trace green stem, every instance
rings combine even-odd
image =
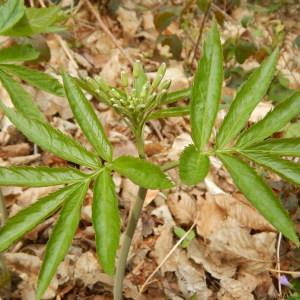
[[[140,187],[138,191],[138,195],[129,217],[124,239],[120,252],[119,260],[118,261],[114,281],[114,285],[113,292],[114,300],[122,300],[123,286],[123,281],[125,276],[126,266],[128,256],[133,237],[136,229],[137,224],[141,214],[143,206],[147,191],[147,189]],[[140,159],[141,158],[145,159],[144,145],[143,132],[142,127],[135,132],[136,144]]]
[[[114,281],[114,288],[113,290],[114,300],[122,300],[123,282],[125,275],[127,259],[134,234],[140,216],[147,191],[147,189],[139,188],[139,189],[136,201],[129,217],[128,224],[126,230],[125,235],[120,253]]]
[[[1,252],[0,254],[0,288],[4,287],[9,288],[11,284],[11,280],[10,273],[8,269],[3,256]],[[3,195],[0,188],[0,227],[4,225],[6,221],[7,217],[7,212],[5,204]]]

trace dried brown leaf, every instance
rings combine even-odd
[[[274,230],[273,226],[266,221],[252,206],[245,201],[244,203],[238,199],[233,197],[228,194],[222,195],[215,195],[215,200],[218,206],[222,208],[229,216],[237,220],[242,226],[253,229],[257,230],[266,231],[272,231]]]
[[[194,221],[195,220],[197,211],[196,202],[190,195],[183,191],[179,191],[169,195],[168,200],[168,205],[170,209],[170,210],[178,223],[178,224],[183,225],[191,225]]]
[[[198,209],[197,226],[197,230],[198,234],[206,238],[208,238],[215,232],[219,230],[223,227],[224,220],[226,219],[226,215],[222,209],[216,204],[214,197],[207,193],[206,196],[206,200],[201,202],[199,205]]]

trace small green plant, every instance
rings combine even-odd
[[[195,184],[203,180],[209,171],[209,156],[214,155],[221,160],[239,189],[264,217],[288,238],[299,245],[298,238],[293,224],[280,202],[271,189],[247,162],[250,161],[276,173],[293,184],[300,185],[300,166],[292,161],[280,158],[284,156],[296,157],[300,155],[300,138],[282,139],[268,139],[272,134],[281,129],[292,119],[300,113],[300,94],[296,92],[290,97],[278,105],[261,120],[249,128],[245,128],[250,115],[267,91],[274,75],[276,64],[279,54],[278,48],[256,69],[239,89],[217,133],[213,146],[209,148],[209,142],[219,106],[223,81],[223,70],[222,51],[219,34],[216,25],[213,25],[208,34],[205,42],[203,56],[200,60],[193,84],[191,95],[191,107],[190,112],[193,144],[186,148],[180,158],[180,176],[183,182],[190,185]]]
[[[299,241],[292,222],[272,190],[247,162],[251,161],[258,165],[273,171],[294,184],[300,185],[300,168],[295,162],[280,158],[288,156],[293,157],[300,156],[300,138],[280,139],[268,139],[272,134],[285,126],[289,121],[300,113],[300,94],[296,93],[281,103],[263,119],[249,128],[245,128],[249,117],[256,106],[266,93],[274,75],[279,52],[277,48],[248,79],[240,88],[211,146],[210,140],[220,102],[223,79],[223,68],[222,49],[216,23],[207,34],[202,56],[191,89],[168,93],[170,82],[163,79],[167,67],[163,64],[152,81],[148,79],[141,63],[137,62],[133,69],[133,81],[131,86],[127,74],[121,74],[122,88],[114,88],[99,78],[76,79],[63,72],[63,87],[53,78],[47,78],[47,84],[37,84],[37,76],[33,81],[30,73],[22,73],[12,65],[0,65],[0,79],[8,91],[14,105],[15,109],[7,107],[0,101],[0,107],[15,126],[30,140],[42,148],[74,164],[74,168],[22,167],[0,167],[0,185],[9,186],[29,186],[33,187],[63,185],[60,189],[38,201],[9,219],[5,226],[0,229],[0,252],[6,249],[30,230],[61,209],[60,215],[49,239],[39,277],[36,298],[41,298],[55,273],[59,264],[67,253],[80,220],[80,212],[87,190],[91,186],[93,190],[92,218],[96,236],[96,248],[100,263],[104,271],[111,275],[115,275],[114,292],[114,300],[122,299],[122,286],[130,244],[141,212],[147,189],[171,189],[174,183],[162,172],[179,165],[180,176],[184,184],[194,185],[203,180],[209,171],[209,156],[214,155],[221,160],[239,189],[264,217],[288,238],[299,246]],[[151,119],[183,115],[190,113],[193,144],[186,148],[182,154],[179,162],[170,162],[165,166],[160,167],[147,160],[144,150],[144,125]],[[25,93],[18,83],[11,78],[6,72],[19,76],[29,83],[47,91],[61,95],[66,95],[76,120],[94,150],[90,152],[73,139],[54,128],[48,123],[29,94]],[[123,156],[114,159],[112,146],[92,106],[83,93],[81,87],[120,114],[135,136],[139,157]],[[129,218],[115,273],[115,259],[120,237],[120,219],[112,172],[116,172],[127,177],[139,186],[137,199]],[[191,96],[191,105],[183,107],[168,107],[166,106],[186,96]],[[176,233],[179,237],[185,235],[181,228],[177,228]],[[188,244],[194,237],[192,232],[184,242]]]
[[[105,134],[96,114],[74,79],[63,73],[64,87],[70,106],[79,125],[94,149],[94,152],[89,152],[74,140],[49,125],[32,103],[29,111],[27,106],[16,106],[17,111],[7,107],[1,102],[0,106],[12,123],[30,140],[39,145],[42,149],[50,151],[56,155],[79,166],[84,166],[89,169],[84,173],[77,168],[17,167],[0,167],[0,184],[7,186],[13,185],[22,186],[41,186],[64,185],[66,186],[25,209],[10,219],[0,232],[0,251],[4,250],[23,235],[62,207],[61,213],[48,243],[43,264],[40,273],[36,298],[40,299],[51,280],[60,262],[66,254],[70,246],[80,219],[80,210],[88,188],[91,184],[94,190],[93,213],[93,224],[96,234],[96,241],[97,251],[101,265],[108,274],[113,275],[115,268],[115,255],[119,245],[120,227],[120,221],[117,198],[111,172],[115,171],[127,177],[140,186],[149,189],[162,189],[171,188],[173,185],[159,167],[150,162],[140,158],[125,156],[114,159],[112,147]]]

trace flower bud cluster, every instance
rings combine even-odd
[[[135,124],[143,122],[148,114],[163,103],[163,101],[167,96],[168,90],[171,84],[171,80],[163,80],[166,70],[166,64],[164,63],[160,66],[153,80],[152,81],[147,78],[142,65],[138,60],[134,65],[133,70],[133,81],[130,88],[128,74],[121,72],[120,81],[123,88],[115,88],[107,84],[98,75],[94,78],[88,78],[85,82],[93,92],[107,104],[115,109],[119,113],[124,116],[135,125]]]

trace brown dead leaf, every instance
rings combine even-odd
[[[109,84],[114,86],[116,82],[119,77],[121,70],[121,64],[119,58],[120,57],[119,50],[116,50],[111,53],[110,60],[104,65],[100,74],[101,78],[106,82]]]
[[[195,220],[197,211],[196,202],[190,195],[183,191],[179,191],[169,195],[168,198],[168,205],[171,211],[177,222],[181,225],[191,225],[194,221]]]
[[[117,13],[117,18],[121,25],[122,26],[124,35],[130,38],[133,38],[135,35],[141,23],[137,16],[136,12],[133,10],[124,9],[123,7],[119,7],[116,13]]]
[[[234,279],[230,278],[225,278],[221,279],[220,284],[222,288],[219,292],[218,295],[218,299],[223,299],[221,300],[230,299],[234,300],[237,299],[250,300],[254,300],[254,296],[251,293],[251,292],[244,283]]]
[[[163,225],[165,226],[161,227],[161,231],[159,237],[156,242],[154,249],[154,256],[158,265],[159,265],[168,254],[172,248],[174,244],[173,242],[173,238],[172,227],[169,225]],[[174,253],[173,253],[161,268],[162,275],[166,272],[172,272],[176,271],[176,263],[174,263]]]
[[[112,278],[102,272],[99,264],[97,259],[94,254],[90,251],[87,252],[83,253],[77,260],[75,265],[74,274],[75,279],[79,279],[83,281],[85,285],[93,285],[97,282],[100,282],[110,286],[112,285]]]
[[[27,143],[19,143],[21,144],[13,145],[9,145],[0,147],[0,157],[4,159],[6,159],[10,157],[23,156],[30,154],[31,150],[31,146]]]
[[[177,260],[176,264],[177,268],[175,273],[178,280],[178,285],[180,290],[185,297],[188,298],[192,297],[194,294],[199,299],[208,299],[208,292],[209,292],[207,288],[205,274],[203,268],[198,266],[194,266],[188,258],[186,252],[178,248],[176,252],[176,256]]]
[[[148,206],[158,195],[161,192],[158,190],[148,190],[146,195],[144,203],[144,207]]]
[[[22,282],[18,285],[18,289],[19,289],[22,295],[22,299],[30,300],[34,299],[35,292],[36,288],[36,284],[39,270],[41,266],[41,261],[39,257],[25,253],[6,253],[5,256],[6,261],[8,264],[9,268],[15,272],[22,278]],[[58,286],[58,282],[56,277],[54,277],[51,282],[42,299],[50,299],[56,296]]]
[[[242,266],[250,272],[248,273],[260,273],[271,267],[275,250],[276,233],[263,233],[251,235],[249,230],[240,227],[238,222],[234,219],[228,218],[223,224],[223,226],[213,233],[209,238],[210,242],[209,247],[210,251],[221,253],[222,255],[237,259],[241,258]]]
[[[206,238],[210,238],[214,233],[219,231],[223,226],[225,218],[226,220],[226,215],[222,209],[217,205],[214,197],[207,193],[205,201],[198,201],[199,205],[198,205],[197,228],[198,234]]]
[[[38,199],[47,195],[52,192],[56,191],[59,187],[41,187],[37,188],[29,188],[22,193],[22,194],[17,197],[17,201],[16,203],[20,208],[21,209],[30,205],[37,201]]]
[[[271,102],[260,102],[256,107],[252,113],[249,119],[250,122],[255,123],[259,121],[265,117],[268,112],[272,110],[273,106]]]
[[[168,158],[172,160],[176,160],[180,158],[179,157],[180,155],[187,146],[193,143],[190,135],[186,133],[183,133],[181,134],[175,138],[172,146],[168,154]]]
[[[188,257],[192,259],[196,263],[202,265],[204,269],[214,277],[218,279],[225,278],[231,278],[235,274],[237,269],[237,265],[234,261],[228,260],[224,258],[218,253],[210,251],[206,244],[196,240],[193,240],[188,248]]]
[[[226,211],[226,214],[235,219],[243,226],[253,229],[257,230],[266,231],[273,231],[274,227],[270,224],[251,206],[246,201],[246,200],[242,202],[238,199],[233,197],[228,194],[224,194],[222,195],[214,195],[215,201],[219,207]]]

